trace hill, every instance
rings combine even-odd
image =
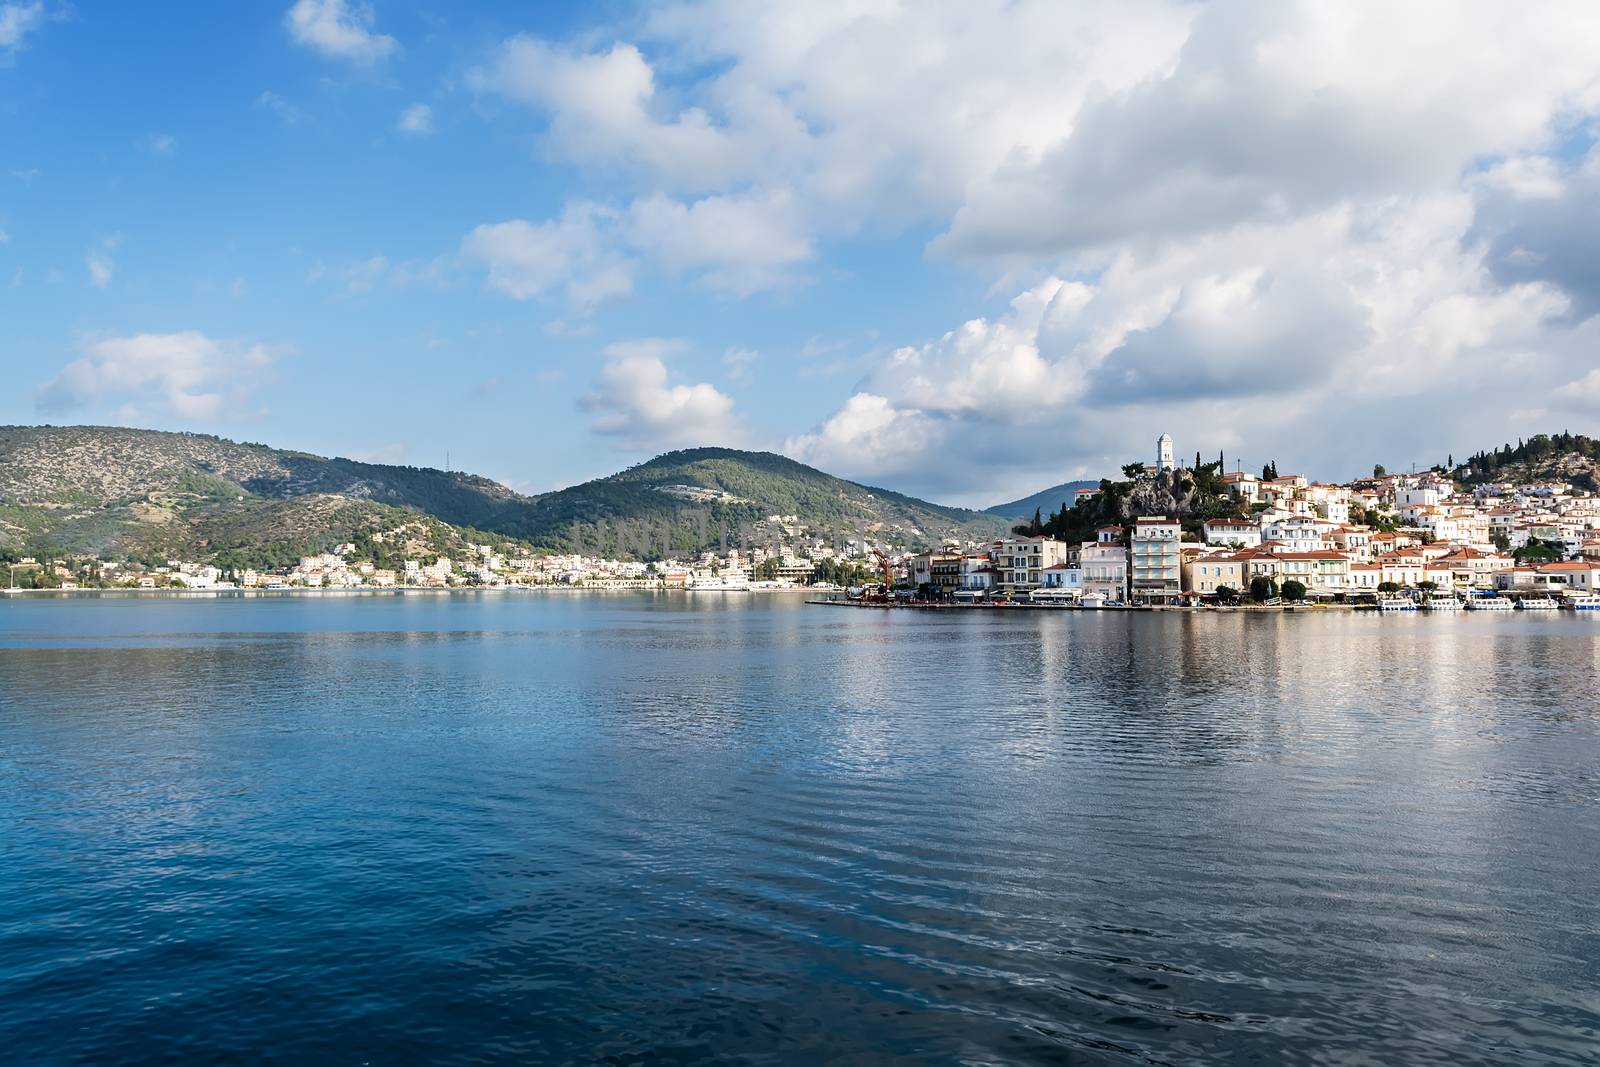
[[[689,551],[720,543],[725,531],[771,535],[770,516],[794,517],[784,525],[835,538],[870,536],[893,544],[930,544],[945,536],[993,537],[1006,525],[990,515],[937,505],[840,479],[774,454],[709,448],[670,453],[608,477],[531,498],[484,477],[434,469],[356,462],[203,435],[107,427],[0,427],[0,553],[77,552],[111,558],[227,559],[240,565],[265,566],[400,527],[410,545],[448,553],[498,537],[550,549],[586,548],[630,556]],[[606,532],[647,524],[651,533],[622,546],[602,542]]]
[[[815,536],[850,538],[867,536],[901,546],[934,544],[946,537],[986,539],[1004,532],[1007,523],[984,513],[934,504],[888,490],[846,481],[777,454],[720,448],[699,448],[667,453],[619,473],[530,500],[526,507],[505,511],[492,526],[552,547],[567,546],[600,523],[645,521],[667,529],[674,548],[705,547],[720,539],[721,531],[768,524],[770,516],[791,517]]]
[[[1077,480],[1063,483],[1014,501],[995,505],[984,510],[986,514],[1013,519],[1031,518],[1037,510],[1047,516],[1065,506],[1070,508],[1075,500],[1075,494],[1078,489],[1099,488],[1099,481]]]
[[[1452,476],[1468,484],[1492,482],[1522,484],[1544,481],[1570,482],[1590,491],[1600,491],[1600,442],[1586,435],[1563,432],[1555,435],[1538,434],[1519,443],[1477,453],[1451,471]]]

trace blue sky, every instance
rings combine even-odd
[[[1387,13],[1381,5],[1193,4],[582,6],[315,0],[172,7],[0,0],[0,344],[8,379],[0,422],[110,422],[208,432],[330,454],[472,469],[532,492],[607,473],[665,448],[705,443],[773,448],[852,477],[976,505],[1113,468],[1170,429],[1183,449],[1219,450],[1333,477],[1555,429],[1591,430],[1600,400],[1589,311],[1600,284],[1581,249],[1594,220],[1595,17],[1581,4],[1508,23],[1493,4]]]

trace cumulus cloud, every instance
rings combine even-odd
[[[80,347],[80,355],[35,389],[35,405],[43,412],[58,412],[109,405],[125,420],[162,413],[186,420],[207,421],[242,411],[251,389],[283,349],[265,345],[214,339],[194,330],[169,334],[145,334],[87,339]]]
[[[866,369],[848,399],[789,442],[791,451],[864,476],[903,476],[963,494],[997,478],[1063,477],[1115,468],[1164,428],[1205,445],[1284,434],[1303,457],[1394,449],[1461,432],[1457,453],[1504,435],[1513,416],[1582,400],[1600,286],[1591,251],[1600,235],[1600,162],[1575,156],[1600,117],[1600,6],[1567,0],[1515,10],[1489,0],[1321,4],[1312,0],[1007,2],[802,6],[715,0],[654,10],[619,33],[570,44],[517,36],[496,46],[470,78],[473,88],[527,108],[543,155],[603,177],[620,191],[595,240],[614,255],[739,296],[796,281],[833,241],[933,233],[926,252],[962,262],[1017,299],[1011,307],[840,366]]]
[[[1600,414],[1600,367],[1589,371],[1581,377],[1565,384],[1554,391],[1554,397],[1558,406],[1592,415]]]
[[[640,249],[653,254],[668,270],[698,272],[701,281],[715,289],[741,296],[793,281],[792,267],[813,257],[811,243],[791,197],[783,192],[757,196],[711,196],[686,204],[660,194],[638,199],[631,205],[629,240]]]
[[[559,218],[539,223],[518,219],[478,226],[462,240],[461,257],[485,265],[490,286],[520,301],[540,296],[554,289],[562,289],[570,302],[581,311],[591,310],[605,300],[632,292],[633,263],[615,251],[608,233],[616,224],[616,215],[597,205],[585,203],[570,205]]]
[[[1600,149],[1593,149],[1579,165],[1564,169],[1550,159],[1512,161],[1485,176],[1474,236],[1489,243],[1489,263],[1497,278],[1508,285],[1533,281],[1550,282],[1572,297],[1576,310],[1586,317],[1600,310],[1600,266],[1594,253],[1600,238]]]
[[[733,400],[709,383],[671,384],[665,359],[681,353],[686,346],[679,340],[645,339],[613,344],[602,350],[607,361],[602,367],[591,392],[580,401],[581,408],[595,415],[592,426],[595,432],[614,437],[632,449],[658,450],[705,445],[731,445],[743,442],[746,432],[735,413]]]
[[[635,45],[618,43],[604,52],[586,53],[564,50],[529,36],[517,36],[501,44],[487,64],[469,73],[469,84],[479,91],[497,93],[543,110],[551,118],[547,138],[552,155],[574,162],[633,165],[649,173],[666,177],[674,186],[699,187],[720,182],[739,171],[736,154],[743,148],[714,127],[706,111],[692,107],[664,119],[655,116],[656,90],[654,71]]]
[[[1426,430],[1435,440],[1453,430],[1502,436],[1508,394],[1519,389],[1533,397],[1570,378],[1577,347],[1541,350],[1550,328],[1568,309],[1567,298],[1552,285],[1533,283],[1502,287],[1483,263],[1483,250],[1460,239],[1474,220],[1472,197],[1459,192],[1364,213],[1337,207],[1290,225],[1247,227],[1173,245],[1159,256],[1120,255],[1092,282],[1050,279],[1020,294],[1003,316],[969,321],[935,340],[882,353],[852,397],[810,433],[791,438],[786,449],[799,458],[830,461],[858,475],[893,474],[926,491],[965,495],[1034,463],[1032,481],[1113,472],[1164,428],[1209,450],[1237,444],[1245,426],[1259,442],[1287,440],[1278,457],[1294,463],[1349,464],[1325,475],[1349,474],[1382,456],[1351,455],[1350,420],[1369,427],[1361,443],[1374,449],[1409,440],[1416,421],[1404,408],[1441,408]]]
[[[42,0],[34,0],[28,3],[0,3],[0,59],[4,59],[21,46],[26,36],[38,28],[44,20],[45,14]]]
[[[398,42],[391,36],[374,32],[375,16],[370,6],[360,2],[348,3],[344,0],[297,0],[284,16],[285,25],[292,40],[325,56],[346,60],[359,65],[373,65],[398,51]]]
[[[402,110],[396,124],[397,131],[410,136],[419,137],[431,135],[434,131],[433,111],[429,105],[417,103]]]

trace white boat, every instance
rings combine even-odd
[[[1396,597],[1381,598],[1376,602],[1379,612],[1413,612],[1418,610],[1418,605],[1408,598]]]
[[[1453,596],[1445,596],[1443,597],[1431,597],[1423,603],[1424,610],[1432,612],[1460,610],[1461,606],[1461,601]]]
[[[1575,611],[1587,613],[1596,612],[1600,612],[1600,599],[1588,598],[1577,599],[1573,601],[1573,607]]]
[[[685,581],[684,588],[689,591],[734,591],[747,592],[750,588],[750,582],[747,576],[740,572],[726,575],[698,574],[689,576]]]
[[[1512,611],[1515,607],[1514,603],[1508,598],[1497,596],[1480,596],[1470,599],[1466,606],[1469,610],[1478,611]]]
[[[1516,605],[1518,609],[1527,611],[1540,610],[1557,610],[1559,604],[1554,599],[1547,597],[1523,597],[1518,600]]]

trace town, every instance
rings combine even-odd
[[[144,566],[104,560],[24,557],[9,565],[9,589],[307,590],[502,588],[648,589],[727,592],[794,590],[835,591],[882,603],[1067,606],[1089,608],[1314,604],[1340,604],[1398,610],[1600,608],[1600,498],[1566,481],[1460,484],[1444,469],[1395,474],[1376,467],[1371,476],[1334,486],[1276,470],[1219,472],[1222,462],[1181,469],[1169,434],[1156,441],[1154,462],[1125,467],[1131,487],[1191,487],[1201,466],[1219,483],[1226,516],[1139,515],[1095,528],[1087,539],[1064,539],[1045,531],[910,551],[866,539],[832,540],[818,536],[795,516],[771,516],[756,525],[757,536],[686,558],[631,559],[541,551],[517,543],[471,544],[463,559],[426,553],[382,567],[371,558],[373,546],[412,546],[404,529],[374,533],[366,550],[347,542],[275,571],[174,560]],[[1057,519],[1092,505],[1111,483],[1078,491]]]
[[[1600,608],[1600,499],[1561,481],[1524,485],[1483,482],[1466,491],[1443,470],[1391,475],[1380,467],[1370,476],[1341,485],[1319,484],[1299,474],[1228,472],[1220,475],[1226,493],[1243,516],[1185,522],[1175,515],[1147,515],[1096,529],[1092,540],[1066,541],[1044,534],[1003,539],[977,553],[950,546],[908,560],[908,585],[929,600],[1150,606],[1309,603],[1364,605],[1389,610]],[[1171,436],[1163,434],[1156,443],[1155,462],[1131,473],[1138,479],[1180,480]],[[1104,490],[1078,490],[1081,503]]]

